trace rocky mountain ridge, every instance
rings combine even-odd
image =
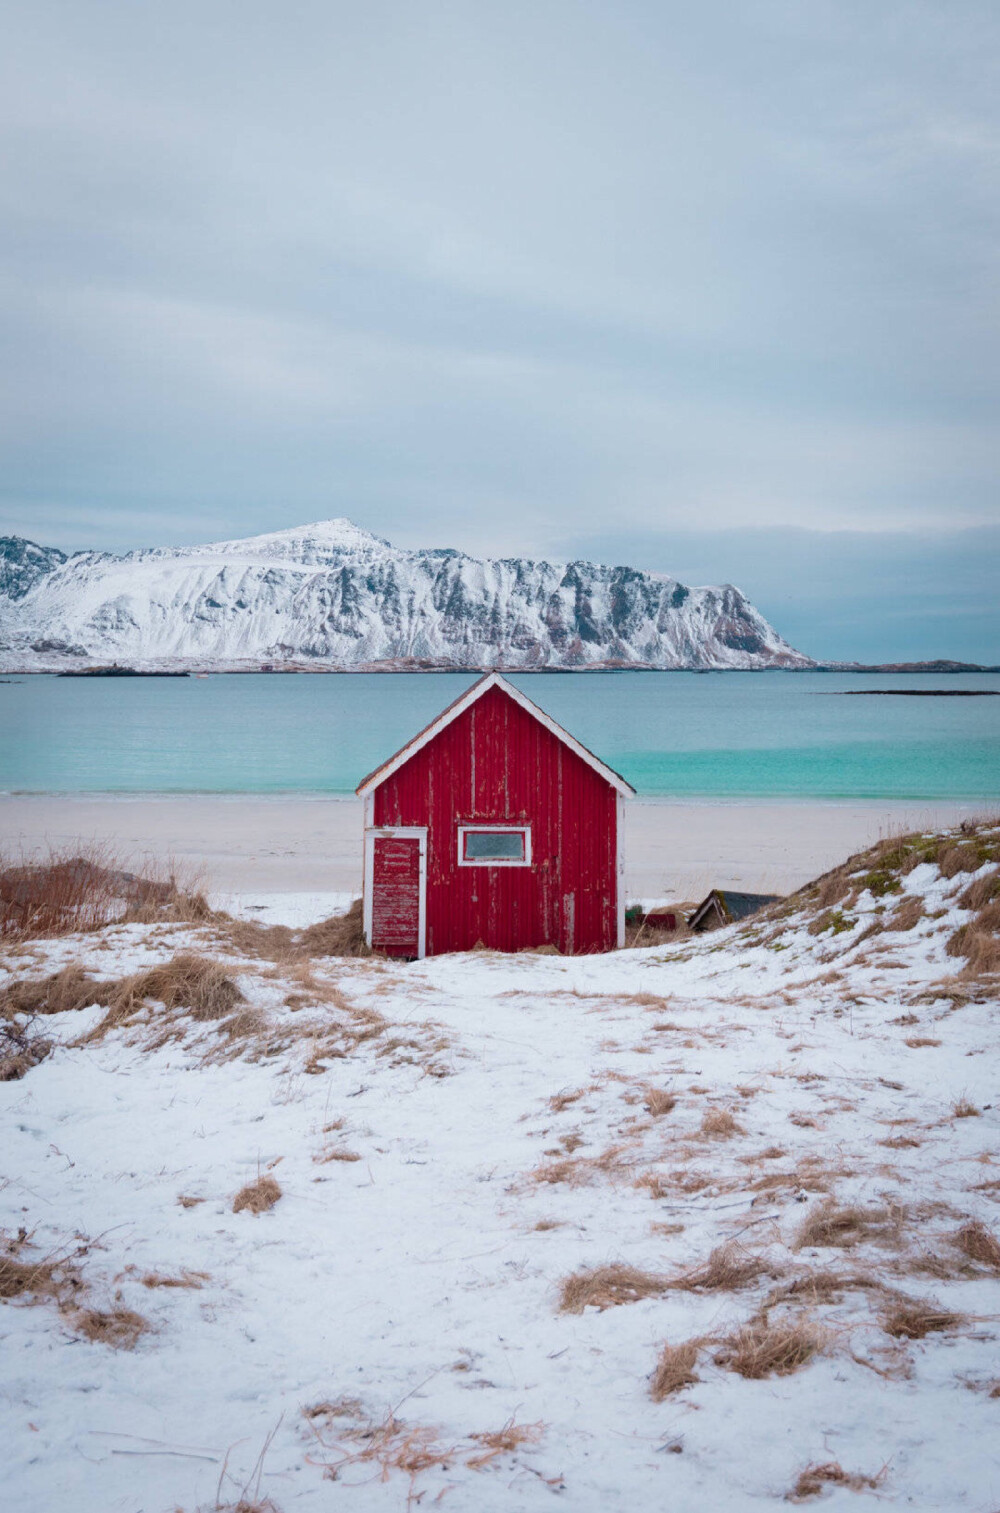
[[[371,669],[408,668],[612,668],[707,669],[811,666],[733,586],[690,587],[666,575],[579,561],[562,564],[518,558],[481,560],[450,549],[402,550],[346,520],[337,519],[259,536],[185,548],[146,548],[119,556],[101,552],[64,553],[18,537],[0,537],[0,665],[5,671],[59,670],[95,662],[117,662],[139,667]]]

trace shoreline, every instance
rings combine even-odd
[[[637,794],[628,801],[631,805],[644,804],[659,807],[772,806],[779,807],[800,805],[899,808],[944,807],[978,808],[987,812],[1000,811],[1000,795],[943,795],[815,794]],[[245,789],[123,790],[56,790],[0,789],[0,802],[106,803],[143,802],[181,803],[188,802],[309,803],[355,803],[354,792],[292,789],[258,791]]]
[[[253,894],[340,894],[361,892],[362,801],[344,794],[243,794],[0,794],[0,851],[12,859],[89,846],[112,850],[122,863],[150,867],[196,881],[217,899]],[[630,900],[677,902],[698,900],[713,887],[787,894],[888,833],[950,826],[1000,809],[1000,800],[908,800],[728,796],[709,798],[641,796],[625,805],[626,893]]]

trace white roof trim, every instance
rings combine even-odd
[[[623,796],[633,795],[636,791],[623,777],[601,761],[523,693],[511,684],[499,672],[491,672],[478,681],[392,757],[363,779],[356,790],[358,796],[364,797],[370,794],[488,691],[495,687],[499,688],[534,718]]]

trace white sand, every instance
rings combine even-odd
[[[0,847],[5,853],[32,853],[90,842],[110,846],[125,862],[175,866],[182,877],[194,874],[215,896],[352,893],[360,890],[362,813],[358,800],[333,797],[238,796],[92,797],[39,795],[0,797]],[[983,811],[982,802],[910,803],[879,801],[696,801],[634,800],[627,806],[626,867],[628,897],[648,900],[697,899],[712,886],[785,894],[886,833],[949,824]]]

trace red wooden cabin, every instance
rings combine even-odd
[[[608,950],[624,941],[623,807],[632,788],[498,673],[483,677],[397,753],[362,781],[356,792],[365,800],[364,927],[368,944],[393,956],[412,957],[468,950],[479,944],[507,952],[550,944],[567,954]]]

